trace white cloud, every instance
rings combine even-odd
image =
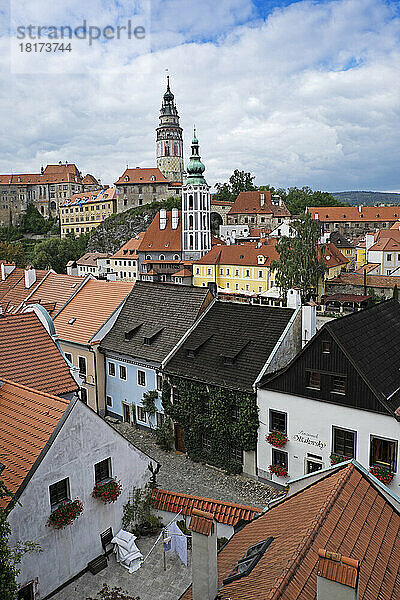
[[[130,166],[149,166],[155,163],[155,131],[164,86],[165,68],[169,69],[185,135],[185,149],[188,156],[192,124],[196,123],[209,183],[226,179],[235,167],[255,172],[258,184],[271,183],[279,186],[306,185],[320,189],[394,189],[400,186],[397,163],[400,143],[398,125],[400,104],[398,20],[383,0],[339,0],[320,3],[300,2],[273,12],[266,21],[246,21],[254,14],[251,1],[226,0],[195,3],[184,0],[158,0],[152,3],[152,53],[129,60],[129,40],[94,46],[88,55],[90,70],[78,75],[18,75],[7,73],[7,40],[0,41],[2,78],[0,101],[2,155],[0,161],[0,172],[37,171],[41,164],[63,160],[75,161],[82,170],[92,172],[108,183],[115,181],[128,162]],[[115,18],[115,5],[112,12],[102,16],[102,21]],[[92,12],[85,17],[94,24],[96,15]]]

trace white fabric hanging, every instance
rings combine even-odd
[[[177,553],[181,561],[187,566],[187,537],[183,534],[181,530],[178,526],[175,521],[170,524],[166,530],[167,536],[171,537],[171,547],[169,551],[172,553],[175,552]]]

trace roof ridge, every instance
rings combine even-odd
[[[302,559],[310,547],[325,519],[327,513],[329,512],[344,486],[352,474],[355,468],[353,464],[349,464],[347,468],[344,468],[342,473],[315,517],[309,529],[304,538],[297,547],[287,565],[283,571],[282,575],[277,579],[275,584],[268,595],[264,600],[278,600],[293,577],[294,573],[300,565]],[[318,480],[315,484],[319,483]]]
[[[64,404],[69,405],[70,401],[58,396],[39,390],[35,388],[32,388],[23,384],[15,382],[6,378],[0,377],[0,382],[30,391],[55,400],[59,401]],[[0,388],[1,390],[1,385]]]
[[[175,492],[168,490],[157,488],[155,488],[154,492],[160,492],[195,500],[200,500],[228,506],[233,506],[237,508],[243,508],[249,510],[255,511],[261,513],[262,509],[248,505],[244,505],[232,502],[223,501],[205,497],[197,496],[180,492]]]

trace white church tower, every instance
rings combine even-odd
[[[210,206],[210,189],[203,175],[205,168],[204,164],[201,162],[199,154],[199,143],[196,137],[196,131],[194,128],[194,134],[192,142],[192,154],[189,162],[187,166],[187,178],[182,189],[182,234],[183,238],[182,242],[183,256],[183,260],[196,260],[200,258],[211,249]]]

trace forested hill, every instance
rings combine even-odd
[[[343,192],[332,192],[332,196],[338,200],[345,202],[351,205],[356,205],[373,206],[379,204],[385,204],[400,205],[400,193],[375,192],[369,191],[347,191]]]

